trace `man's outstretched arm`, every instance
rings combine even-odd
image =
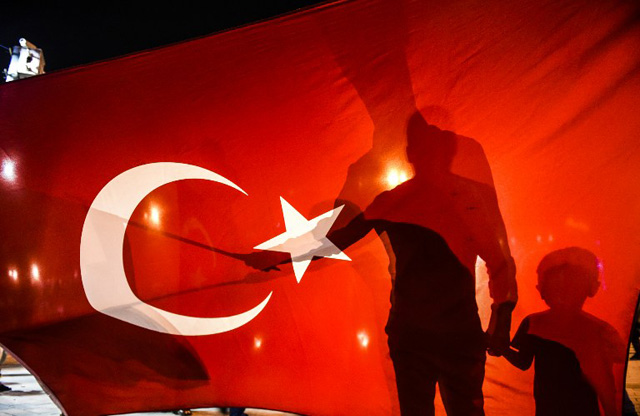
[[[346,226],[331,231],[327,234],[326,238],[341,251],[347,248],[361,239],[373,228],[373,222],[366,220],[362,212],[348,222]],[[255,269],[264,271],[279,270],[279,266],[292,261],[291,256],[286,253],[263,250],[247,254],[242,256],[245,263]],[[326,255],[324,252],[319,252],[319,256],[312,259],[315,260]],[[306,254],[313,257],[313,249]]]

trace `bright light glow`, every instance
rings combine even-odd
[[[542,241],[542,237],[541,235],[537,235],[536,238],[537,243],[541,243]]]
[[[363,330],[364,331],[360,331],[357,335],[358,340],[360,344],[363,348],[367,348],[370,340],[368,334]]]
[[[14,182],[16,178],[16,168],[15,164],[12,160],[7,158],[3,160],[2,164],[1,175],[6,181],[10,182]]]
[[[39,281],[40,279],[40,271],[37,265],[36,264],[32,264],[31,269],[31,276],[34,281]]]
[[[408,180],[409,176],[407,172],[403,170],[395,168],[391,168],[387,170],[386,179],[387,184],[390,188],[394,188],[400,184]]]
[[[13,268],[9,268],[8,273],[9,277],[10,277],[15,281],[19,280],[18,279],[18,273],[17,269]]]
[[[258,337],[254,337],[254,348],[256,349],[260,349],[262,345],[262,339]]]
[[[150,210],[150,222],[156,227],[160,225],[160,211],[158,207],[154,206],[152,206]]]
[[[554,240],[554,239],[553,235],[549,235],[548,237],[548,241],[551,242],[555,241]]]

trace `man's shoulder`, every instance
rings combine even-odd
[[[369,217],[370,215],[389,208],[395,203],[402,200],[407,195],[411,193],[413,188],[412,179],[399,185],[392,189],[384,191],[377,195],[369,206],[365,210],[365,216]]]
[[[489,163],[483,148],[481,144],[475,139],[456,134],[456,154],[453,160],[452,167],[452,172],[455,174],[489,186],[493,188],[493,179]]]

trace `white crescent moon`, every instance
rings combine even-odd
[[[91,205],[83,226],[80,245],[80,264],[83,286],[89,302],[97,311],[128,323],[151,330],[170,334],[195,336],[222,333],[241,327],[256,317],[267,304],[273,292],[268,295],[260,304],[245,312],[233,316],[210,318],[194,317],[177,314],[160,309],[141,301],[133,292],[128,284],[124,270],[123,253],[123,245],[127,224],[136,207],[147,195],[160,186],[179,180],[192,179],[204,179],[227,185],[247,195],[240,187],[218,174],[197,166],[179,163],[163,162],[138,166],[122,173],[111,180],[98,194]]]

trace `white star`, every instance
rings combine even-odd
[[[312,219],[308,220],[287,202],[284,198],[280,197],[285,225],[287,231],[269,240],[258,245],[254,249],[291,253],[294,274],[299,284],[304,273],[314,257],[324,257],[350,261],[351,259],[330,241],[326,236],[344,206],[341,206]]]

